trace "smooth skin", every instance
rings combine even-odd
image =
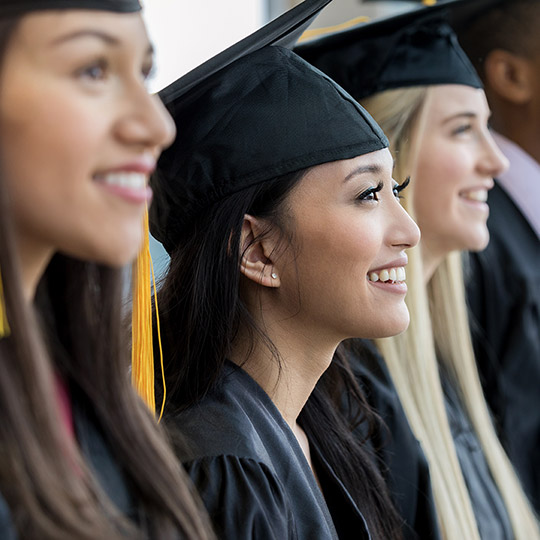
[[[459,250],[480,251],[489,243],[487,193],[494,185],[493,179],[508,167],[508,162],[495,143],[488,129],[490,111],[483,90],[461,85],[443,85],[430,87],[424,108],[421,125],[418,135],[418,158],[415,169],[413,203],[415,218],[422,232],[422,247],[427,281],[448,252]]]
[[[0,131],[3,153],[2,164],[12,208],[17,246],[23,273],[23,284],[26,297],[32,299],[38,282],[52,255],[58,251],[83,260],[121,267],[135,257],[142,241],[142,218],[145,206],[151,196],[147,182],[161,150],[173,141],[175,133],[174,124],[157,97],[148,94],[146,79],[152,68],[153,52],[140,14],[123,14],[91,11],[69,10],[32,13],[23,18],[10,42],[0,78]],[[120,186],[118,181],[105,181],[112,173],[123,176],[136,184]]]

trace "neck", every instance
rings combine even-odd
[[[295,332],[290,320],[286,320],[276,324],[271,324],[265,319],[264,327],[269,338],[279,354],[279,358],[275,358],[263,342],[258,339],[253,348],[250,347],[247,339],[239,337],[233,345],[232,361],[240,365],[264,389],[294,433],[298,436],[297,419],[305,404],[320,378],[331,363],[337,344],[323,344],[305,335]]]
[[[424,284],[427,285],[443,259],[444,255],[431,250],[422,242],[422,262],[423,270]]]
[[[35,242],[25,240],[19,237],[16,241],[17,250],[19,258],[21,271],[21,276],[24,298],[29,303],[33,302],[35,295],[37,286],[43,274],[53,255],[53,250],[49,248],[45,248]]]

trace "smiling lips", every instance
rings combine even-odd
[[[472,201],[485,203],[488,199],[488,191],[482,187],[481,189],[477,189],[464,191],[460,192],[460,197]]]
[[[405,268],[401,266],[397,267],[386,269],[381,270],[377,272],[373,271],[368,274],[368,280],[372,282],[397,283],[401,283],[405,281],[406,277]]]
[[[111,186],[115,186],[135,190],[143,190],[146,188],[147,180],[147,174],[139,172],[114,172],[101,175],[96,175],[95,179],[98,181]]]

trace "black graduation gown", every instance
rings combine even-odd
[[[445,399],[445,406],[452,435],[458,459],[468,491],[480,536],[483,540],[512,540],[514,536],[510,520],[504,503],[497,486],[494,481],[479,441],[463,406],[456,389],[450,378],[441,367],[440,373]]]
[[[487,250],[470,256],[471,266],[468,279],[468,295],[471,312],[471,323],[476,357],[486,399],[492,411],[501,440],[536,510],[540,512],[540,242],[536,234],[509,196],[498,184],[489,193],[490,215],[488,225],[491,237]]]
[[[113,456],[96,423],[90,410],[78,402],[73,405],[73,418],[76,437],[80,446],[81,453],[97,478],[103,491],[121,512],[133,521],[141,520],[141,516],[137,514],[137,510],[120,466]],[[9,509],[4,499],[0,495],[0,540],[16,540],[18,536],[12,522]]]
[[[358,539],[370,538],[363,516],[316,446],[310,443],[313,462],[325,491],[323,496],[295,436],[267,394],[245,371],[228,362],[218,387],[199,403],[174,417],[175,425],[185,438],[186,448],[178,450],[179,457],[195,484],[212,520],[217,536],[221,540],[278,540],[297,539],[301,540]],[[339,520],[335,527],[333,519]]]
[[[365,340],[355,340],[356,353],[348,352],[348,358],[357,380],[364,391],[369,404],[384,421],[389,431],[379,429],[374,438],[375,445],[380,448],[377,452],[381,469],[397,509],[404,522],[403,532],[406,539],[439,539],[440,535],[431,486],[429,467],[421,446],[413,434],[393,383],[384,361],[372,343]],[[364,435],[362,426],[358,430],[359,437]]]

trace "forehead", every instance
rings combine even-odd
[[[12,42],[18,42],[27,46],[47,47],[63,37],[87,31],[101,31],[118,40],[120,44],[124,42],[132,46],[139,46],[145,49],[148,48],[149,42],[144,22],[140,13],[122,13],[94,10],[68,9],[70,10],[52,10],[33,12],[22,17],[15,31]]]
[[[430,87],[425,109],[425,113],[429,115],[430,119],[435,121],[444,120],[451,116],[462,114],[472,114],[481,116],[489,114],[489,110],[484,90],[464,85],[436,85]]]

